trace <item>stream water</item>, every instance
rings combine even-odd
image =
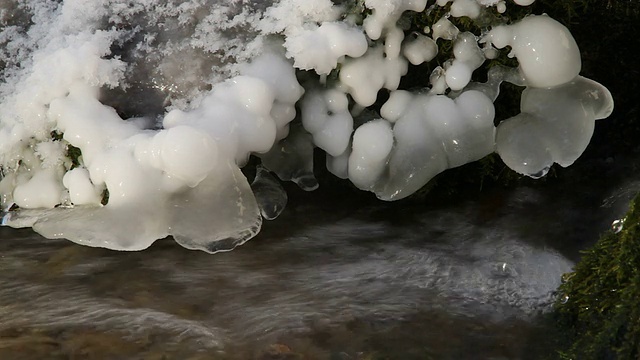
[[[290,205],[275,222],[267,222],[259,236],[232,252],[213,255],[183,249],[169,239],[161,240],[144,252],[125,253],[79,246],[66,241],[45,239],[29,230],[0,228],[0,359],[384,359],[535,359],[540,349],[539,315],[549,310],[562,274],[569,271],[583,249],[625,212],[625,206],[639,185],[622,179],[619,171],[575,183],[558,182],[483,193],[476,198],[438,206],[386,203],[339,196],[323,189],[310,193],[292,190]]]

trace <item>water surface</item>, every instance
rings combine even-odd
[[[169,239],[159,241],[146,251],[129,253],[82,247],[66,241],[45,239],[27,229],[0,228],[0,357],[11,359],[75,358],[118,359],[214,359],[283,358],[512,359],[534,358],[540,331],[535,319],[549,309],[562,274],[569,271],[578,257],[578,250],[594,240],[624,209],[624,204],[634,189],[634,183],[587,193],[582,187],[548,186],[523,187],[489,192],[470,200],[432,206],[398,203],[391,204],[336,196],[324,191],[292,194],[293,201],[277,221],[267,223],[259,236],[232,252],[213,255],[183,249]]]

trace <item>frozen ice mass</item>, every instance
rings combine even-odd
[[[345,0],[271,0],[240,2],[229,0],[146,0],[134,2],[122,0],[10,0],[0,2],[0,201],[3,211],[2,225],[31,228],[48,238],[64,238],[83,245],[120,250],[141,250],[170,235],[182,246],[212,253],[231,250],[259,233],[263,219],[274,220],[286,206],[287,195],[279,181],[292,181],[306,191],[318,188],[313,166],[326,166],[330,172],[387,201],[408,197],[440,173],[497,152],[508,167],[532,178],[543,177],[552,165],[569,166],[584,152],[593,133],[595,120],[608,117],[614,108],[611,94],[603,85],[580,76],[581,60],[578,45],[567,28],[547,15],[531,15],[509,24],[486,22],[487,14],[504,13],[506,6],[528,6],[533,0],[503,1],[479,0]],[[519,114],[495,124],[495,102],[503,81],[524,87]],[[451,43],[451,59],[424,76],[423,88],[400,88],[401,80],[413,67],[434,60],[442,43]],[[409,31],[404,24],[412,12],[432,11],[435,7],[448,7],[448,13],[422,32]],[[473,80],[484,64],[504,51],[517,60],[517,68],[491,67],[484,82]],[[460,31],[452,21],[460,16],[478,20],[483,33]],[[250,181],[241,170],[254,156],[261,163]],[[326,153],[326,164],[313,164],[314,150]]]

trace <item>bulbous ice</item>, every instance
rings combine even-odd
[[[496,137],[497,151],[507,166],[519,173],[539,178],[555,162],[564,167],[571,165],[585,150],[593,133],[596,119],[601,119],[609,116],[613,109],[613,100],[609,91],[597,82],[579,76],[566,84],[551,89],[528,88],[523,91],[521,102],[521,113],[499,124]]]
[[[453,50],[455,58],[449,67],[446,68],[445,77],[446,83],[451,90],[456,91],[461,90],[467,86],[471,80],[473,71],[482,65],[485,60],[484,54],[478,45],[476,36],[469,32],[459,33],[454,43]]]
[[[460,17],[465,16],[474,19],[480,15],[481,11],[481,7],[477,0],[454,0],[450,8],[450,12],[451,16],[456,17]]]
[[[419,12],[424,10],[428,0],[400,0],[392,2],[384,0],[366,0],[365,3],[366,7],[372,10],[372,14],[364,20],[363,26],[369,38],[375,40],[380,38],[384,32],[384,31],[396,26],[396,23],[403,13],[408,10]]]
[[[47,169],[35,173],[29,180],[16,186],[13,192],[13,200],[18,206],[26,208],[48,208],[56,206],[60,201],[61,195],[63,191],[63,187],[56,173],[55,169]]]
[[[353,184],[362,189],[367,190],[374,185],[384,170],[387,158],[393,146],[393,134],[391,126],[389,122],[383,119],[378,119],[366,123],[360,126],[354,134],[353,139],[352,151],[349,157],[348,164],[348,170],[349,178]]]
[[[446,169],[459,166],[479,159],[494,151],[494,128],[493,121],[495,112],[492,101],[480,91],[470,90],[459,95],[455,100],[443,95],[419,95],[412,98],[393,126],[395,145],[389,156],[387,168],[372,190],[383,200],[397,200],[410,195],[419,189],[435,176]],[[400,101],[396,96],[388,101]]]
[[[147,141],[140,140],[136,145],[135,152],[137,159],[143,163],[149,163],[156,168],[165,172],[167,176],[176,178],[192,187],[199,183],[217,166],[219,159],[218,148],[214,140],[207,134],[185,125],[180,125],[157,133]]]
[[[389,98],[381,108],[380,112],[381,116],[390,122],[395,123],[402,115],[405,111],[408,105],[410,104],[414,97],[412,93],[408,91],[404,90],[391,91]]]
[[[212,253],[231,250],[257,234],[261,226],[262,217],[254,196],[244,176],[235,164],[228,163],[217,170],[215,176],[209,176],[192,189],[188,187],[170,194],[151,184],[151,196],[138,201],[100,207],[92,206],[78,206],[70,208],[58,208],[46,210],[21,210],[17,216],[11,216],[6,219],[6,226],[32,226],[35,231],[48,238],[64,238],[86,246],[132,251],[145,249],[158,239],[172,235],[176,241],[186,248],[200,250]]]
[[[369,49],[365,55],[359,58],[348,61],[342,66],[339,76],[341,82],[347,91],[359,105],[366,107],[374,104],[377,98],[378,91],[383,88],[390,90],[396,90],[399,85],[401,77],[407,73],[408,69],[407,60],[402,57],[390,58],[385,57],[383,47]]]
[[[89,172],[86,168],[78,167],[67,172],[63,178],[63,184],[68,190],[71,203],[78,205],[98,205],[101,201],[101,194],[103,189],[96,187],[91,181]]]
[[[269,85],[274,92],[275,97],[270,114],[276,125],[276,140],[280,140],[286,137],[289,131],[289,124],[296,116],[295,104],[304,93],[304,89],[298,82],[295,75],[295,70],[288,61],[276,53],[272,52],[268,52],[263,54],[241,69],[241,73],[248,76],[260,79]]]
[[[446,70],[445,79],[447,84],[452,91],[461,90],[468,84],[471,79],[472,71],[469,66],[460,61],[456,61]]]
[[[581,59],[579,49],[573,37],[567,28],[555,20],[545,15],[529,16],[512,25],[503,25],[496,27],[489,32],[487,37],[498,49],[507,46],[511,46],[512,52],[518,60],[522,72],[529,86],[538,87],[549,87],[561,85],[575,78],[581,70]]]
[[[315,91],[308,94],[303,100],[301,105],[302,109],[302,123],[304,127],[313,137],[314,144],[325,151],[332,156],[337,156],[343,153],[347,148],[353,129],[353,119],[348,108],[348,100],[346,94],[336,90],[328,90],[326,91]]]
[[[425,62],[431,61],[438,54],[438,48],[436,42],[429,37],[415,33],[408,37],[403,44],[402,51],[403,56],[407,58],[412,65],[419,65]]]

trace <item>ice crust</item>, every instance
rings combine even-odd
[[[496,151],[511,169],[532,177],[542,177],[554,162],[564,167],[573,163],[585,149],[594,130],[594,121],[609,116],[614,103],[606,87],[580,76],[580,54],[575,40],[564,26],[545,15],[528,17],[509,25],[496,25],[480,34],[459,31],[454,24],[456,17],[477,18],[492,7],[504,11],[505,2],[481,0],[438,0],[434,6],[451,5],[451,11],[423,33],[406,33],[401,25],[403,13],[426,10],[427,0],[364,0],[368,15],[354,2],[288,0],[251,2],[183,0],[127,2],[122,0],[76,1],[14,0],[0,3],[0,167],[0,203],[6,211],[2,223],[16,227],[29,226],[48,238],[65,238],[81,244],[120,250],[140,250],[169,235],[186,248],[214,252],[230,250],[258,234],[263,219],[273,220],[283,211],[288,197],[279,181],[292,181],[308,192],[320,186],[314,175],[314,147],[325,152],[327,170],[384,200],[397,200],[412,194],[441,172],[477,160]],[[439,53],[436,40],[452,42],[452,58],[423,77],[432,86],[411,91],[401,87],[401,80],[411,67],[432,61]],[[525,86],[521,102],[521,113],[494,126],[494,102],[503,81]],[[520,65],[517,69],[492,68],[485,84],[473,81],[475,71],[507,45]],[[253,156],[261,162],[251,183],[241,170]],[[515,1],[525,7],[532,0]]]

